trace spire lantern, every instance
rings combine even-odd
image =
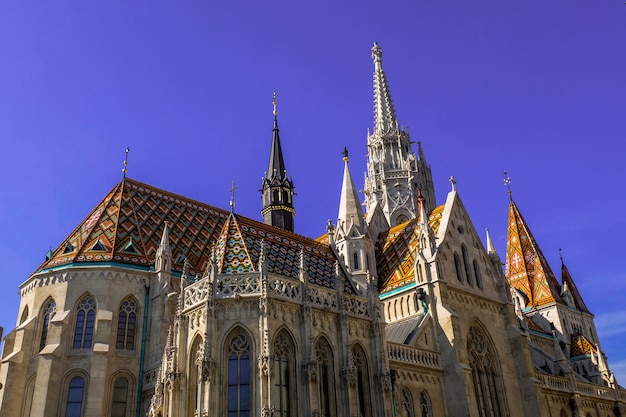
[[[274,124],[272,132],[272,139],[269,164],[268,170],[265,174],[262,180],[262,191],[263,204],[262,213],[265,223],[274,226],[290,231],[294,232],[293,219],[295,212],[293,205],[294,188],[292,180],[287,177],[286,171],[280,139],[277,117],[277,92],[274,90],[272,99]]]

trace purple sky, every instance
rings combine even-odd
[[[626,385],[626,284],[625,251],[626,208],[623,142],[626,137],[626,6],[622,0],[480,1],[357,1],[271,2],[141,1],[73,2],[63,0],[52,2],[9,1],[0,3],[0,135],[4,162],[0,166],[0,324],[7,332],[16,325],[19,287],[43,260],[48,248],[57,246],[120,179],[125,147],[131,146],[128,177],[223,208],[228,207],[230,181],[238,182],[236,212],[260,220],[260,179],[267,167],[272,127],[271,91],[279,90],[279,121],[287,168],[296,185],[296,232],[313,237],[323,234],[327,219],[337,216],[343,165],[340,152],[346,145],[351,153],[351,170],[359,188],[363,186],[367,128],[373,124],[371,41],[379,41],[400,124],[409,126],[414,141],[421,140],[433,172],[438,203],[443,203],[450,186],[447,179],[454,174],[459,192],[481,236],[487,226],[501,255],[505,253],[508,197],[502,184],[504,168],[512,178],[513,196],[554,271],[559,274],[558,248],[563,248],[565,260],[595,319],[604,349],[621,385]]]

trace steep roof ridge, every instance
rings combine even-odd
[[[60,263],[60,262],[67,263],[67,262],[57,260],[58,256],[62,255],[68,243],[71,244],[72,238],[77,237],[79,240],[75,247],[75,251],[71,252],[73,256],[66,258],[71,259],[70,262],[74,261],[78,256],[80,251],[87,241],[94,227],[97,225],[100,218],[105,211],[110,201],[113,199],[121,184],[121,182],[116,184],[96,206],[74,229],[62,242],[53,253],[51,257],[40,264],[36,271],[39,271],[49,264]],[[88,222],[92,224],[86,229],[86,239],[79,238],[84,233],[80,233],[81,228]],[[103,209],[97,214],[101,207]]]
[[[218,239],[218,271],[221,273],[243,273],[256,271],[243,235],[238,223],[236,214],[231,213],[228,219],[224,224]]]
[[[344,171],[338,215],[338,228],[343,228],[344,233],[348,233],[353,223],[358,229],[359,233],[363,234],[365,231],[365,224],[364,215],[355,185],[350,172],[349,164],[349,160],[347,148],[344,148],[343,153],[344,167]]]
[[[529,298],[529,307],[536,307],[555,302],[564,303],[560,296],[558,282],[529,228],[512,198],[509,207],[509,215],[506,262],[506,276],[511,286],[516,288],[523,287]]]
[[[590,313],[590,312],[586,305],[571,276],[561,256],[561,275],[562,283],[567,286],[574,300],[576,307],[583,312]]]
[[[124,193],[127,193],[127,203],[131,211],[133,217],[135,221],[134,225],[138,235],[139,239],[140,249],[141,253],[136,255],[144,258],[149,262],[148,254],[146,250],[144,239],[143,239],[141,227],[137,227],[140,223],[137,215],[137,211],[135,206],[135,202],[131,193],[127,186],[126,181],[126,177],[122,182],[122,197],[120,203],[120,212],[122,209],[122,204],[126,201],[124,198]],[[117,232],[121,216],[118,215],[117,219],[117,223],[115,227],[116,232],[113,247],[113,253],[117,250],[118,246],[125,243],[120,240],[120,234]],[[132,233],[129,238],[132,239]]]
[[[99,239],[104,235],[106,242],[109,246],[109,250],[105,252],[112,258],[115,249],[114,242],[110,242],[102,229],[101,223],[104,216],[109,217],[109,208],[114,204],[120,204],[121,200],[121,195],[123,191],[124,181],[121,181],[116,188],[110,199],[102,206],[102,211],[96,215],[96,211],[94,210],[92,215],[83,222],[79,228],[84,225],[87,225],[86,230],[78,235],[82,241],[80,242],[80,246],[77,251],[75,256],[72,261],[84,256],[86,252],[91,251],[94,245],[91,245],[92,241],[97,238],[96,243],[99,241],[103,242]]]

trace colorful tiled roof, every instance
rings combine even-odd
[[[570,292],[574,300],[575,305],[578,310],[589,313],[590,312],[584,302],[582,297],[575,284],[573,279],[570,274],[564,262],[562,262],[561,275],[562,283],[566,285]]]
[[[576,333],[571,336],[571,346],[570,357],[573,358],[578,356],[587,355],[592,355],[597,353],[595,346],[583,335],[579,333]]]
[[[416,218],[394,227],[380,236],[377,245],[377,268],[379,279],[381,283],[381,294],[401,288],[414,282],[415,273],[414,269],[415,253],[418,243],[418,237],[419,231],[417,218]],[[436,236],[438,231],[444,207],[444,204],[435,208],[429,216],[429,224]]]
[[[202,274],[206,269],[215,245],[216,252],[223,251],[222,269],[225,273],[254,270],[258,264],[262,240],[270,274],[275,273],[299,279],[300,252],[304,253],[305,263],[311,283],[331,288],[335,288],[335,266],[336,258],[328,245],[287,231],[236,215],[230,216],[229,212],[126,178],[115,186],[95,208],[36,271],[72,264],[100,262],[113,262],[147,268],[152,264],[160,241],[165,221],[169,224],[169,235],[173,260],[172,271],[181,272],[185,258],[189,263],[190,275]],[[352,283],[341,271],[345,292],[354,293]]]
[[[563,303],[559,294],[559,285],[545,258],[517,207],[512,200],[509,209],[506,266],[506,276],[510,285],[525,295],[529,303],[524,307],[537,307],[551,303],[558,302]]]

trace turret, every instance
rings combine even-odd
[[[262,213],[265,224],[271,225],[292,232],[294,231],[294,220],[295,212],[293,203],[294,187],[292,180],[287,175],[280,141],[277,117],[277,95],[274,91],[273,104],[274,125],[273,130],[271,150],[268,170],[263,179],[261,193],[262,191],[263,206]]]
[[[374,128],[372,133],[368,135],[368,157],[365,184],[366,205],[368,213],[380,205],[390,227],[396,225],[418,216],[417,192],[420,188],[424,197],[425,210],[429,214],[436,205],[431,171],[420,143],[417,157],[412,151],[409,131],[399,125],[394,108],[386,75],[382,67],[382,49],[375,42],[372,52],[374,64]]]
[[[333,242],[337,251],[343,258],[348,269],[361,288],[365,289],[368,284],[367,276],[369,271],[375,272],[374,244],[370,236],[356,188],[353,181],[349,167],[348,151],[345,147],[343,152],[344,170],[343,180],[338,215],[337,227],[333,230],[334,234]]]

